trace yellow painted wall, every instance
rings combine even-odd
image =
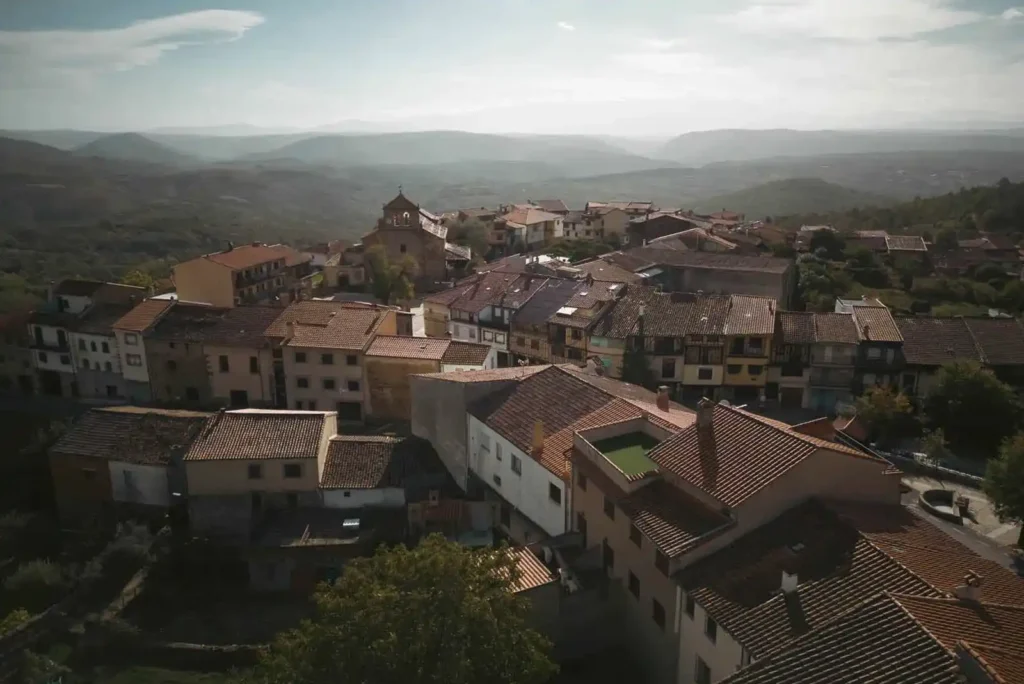
[[[201,257],[176,265],[173,270],[173,278],[177,294],[181,301],[205,302],[216,306],[229,307],[235,306],[233,279],[234,275],[232,270],[222,265]]]

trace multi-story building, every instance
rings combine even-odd
[[[729,298],[729,310],[725,324],[726,350],[724,385],[722,394],[724,398],[741,402],[756,400],[764,402],[776,314],[776,300],[769,298],[734,295]]]
[[[510,364],[511,358],[509,353],[511,320],[517,311],[526,304],[544,285],[549,279],[527,272],[522,274],[506,286],[503,292],[496,293],[479,312],[479,341],[492,347],[496,353],[496,362],[499,367],[506,367]]]
[[[905,364],[902,347],[903,338],[888,308],[876,300],[864,300],[851,307],[852,317],[858,333],[858,346],[853,389],[856,395],[873,386],[898,387]]]
[[[70,335],[70,339],[79,394],[83,397],[114,399],[126,398],[131,395],[125,381],[113,325],[133,308],[131,304],[95,304],[81,314]]]
[[[33,354],[29,347],[31,340],[27,324],[30,317],[30,313],[0,314],[0,394],[27,396],[35,394],[36,380],[33,370]]]
[[[815,341],[815,314],[811,312],[793,312],[781,311],[777,314],[771,365],[768,369],[768,382],[766,390],[766,399],[777,400],[783,408],[807,408],[809,403],[808,387],[810,376],[811,349]]]
[[[227,310],[204,332],[202,346],[210,379],[210,393],[214,403],[235,408],[278,406],[271,343],[264,333],[282,313],[280,308],[265,306],[242,306]]]
[[[227,308],[239,305],[292,299],[302,287],[301,281],[309,272],[309,257],[286,245],[270,245],[255,243],[237,246],[231,244],[223,251],[205,255],[176,265],[173,269],[173,278],[178,298],[183,301],[199,302]]]
[[[626,606],[623,632],[651,682],[675,682],[679,672],[693,671],[691,650],[681,642],[682,626],[690,610],[672,577],[697,561],[721,549],[794,506],[816,496],[845,501],[899,505],[899,473],[886,462],[820,437],[819,426],[790,426],[703,399],[691,426],[666,434],[647,417],[612,420],[575,430],[572,440],[573,490],[573,529],[584,537],[586,548],[600,554],[604,568],[621,589]]]
[[[658,211],[634,217],[628,222],[624,243],[632,247],[637,247],[666,236],[676,235],[684,231],[706,227],[711,225],[693,217],[674,212],[662,212]]]
[[[491,338],[489,342],[507,350],[507,330],[502,328],[506,323],[505,312],[495,321],[493,301],[499,301],[506,291],[520,277],[519,273],[487,272],[458,287],[459,295],[447,304],[449,321],[447,331],[452,339],[474,343],[482,341],[481,319],[487,316]]]
[[[166,299],[149,299],[142,301],[125,314],[112,325],[127,397],[134,403],[144,403],[152,400],[149,369],[143,336],[174,306],[174,300]]]
[[[859,339],[858,332],[852,314],[832,313],[818,313],[814,315],[815,334],[814,343],[811,348],[811,365],[808,383],[808,407],[819,412],[835,413],[841,405],[851,403],[853,399]]]
[[[287,307],[265,332],[272,344],[273,374],[275,387],[284,387],[284,399],[291,408],[298,410],[336,410],[338,420],[345,422],[362,422],[367,415],[370,403],[365,378],[364,353],[376,335],[393,335],[397,334],[395,311],[391,308],[338,302],[318,301],[299,301]]]
[[[578,281],[552,278],[546,280],[537,290],[532,297],[516,310],[510,320],[509,349],[512,365],[522,361],[537,363],[550,363],[552,341],[550,340],[548,320],[567,305],[568,301],[577,293]]]
[[[513,247],[520,243],[529,248],[533,248],[547,244],[563,237],[563,215],[554,214],[529,205],[518,205],[496,219],[494,230],[502,232],[508,247]]]
[[[550,362],[558,364],[569,363],[581,366],[585,364],[589,353],[589,340],[591,331],[613,304],[624,288],[621,284],[596,282],[589,277],[577,283],[573,296],[561,307],[548,317],[548,337],[550,345]]]
[[[229,309],[178,300],[143,333],[146,360],[152,399],[162,403],[195,407],[211,407],[214,403],[210,368],[204,346],[207,331],[216,328]]]

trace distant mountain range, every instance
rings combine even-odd
[[[84,157],[93,157],[175,166],[199,163],[199,159],[166,146],[136,133],[121,133],[101,137],[74,149],[73,154]]]
[[[800,213],[836,212],[858,207],[882,207],[894,204],[895,200],[891,197],[854,190],[816,178],[794,178],[770,182],[697,202],[694,207],[698,211],[704,213],[719,211],[726,209],[746,214],[751,219],[792,214],[795,207],[805,207]]]

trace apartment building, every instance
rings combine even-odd
[[[770,298],[734,295],[729,298],[729,309],[724,330],[726,341],[725,371],[722,394],[723,398],[739,402],[755,401],[764,402],[776,317],[776,301]]]
[[[144,403],[152,399],[149,369],[143,336],[173,307],[175,301],[167,299],[148,299],[142,301],[114,323],[112,327],[114,333],[127,396],[134,403]]]
[[[850,308],[852,319],[857,328],[858,336],[858,346],[855,364],[854,393],[859,394],[868,388],[875,386],[883,386],[898,387],[905,364],[902,347],[903,338],[889,310],[879,300],[862,300]]]
[[[486,318],[491,338],[489,342],[507,350],[507,331],[504,327],[511,312],[500,310],[500,315],[495,316],[494,302],[499,301],[509,287],[520,278],[519,274],[499,272],[486,273],[459,287],[460,294],[448,304],[449,321],[447,331],[452,339],[469,342],[480,342],[483,336],[481,327],[482,319]]]
[[[265,333],[271,340],[275,382],[285,387],[286,400],[291,408],[298,410],[330,410],[336,412],[339,421],[352,423],[362,422],[369,413],[370,401],[365,375],[364,354],[376,335],[393,335],[397,333],[395,312],[392,308],[323,301],[299,301],[286,308]]]
[[[278,406],[278,389],[275,384],[271,343],[264,333],[282,313],[280,308],[265,306],[239,306],[225,311],[203,334],[202,348],[210,378],[210,394],[214,403],[234,408]]]
[[[331,437],[337,434],[336,414],[332,411],[303,411],[243,409],[218,412],[190,443],[183,458],[187,479],[190,523],[194,532],[238,542],[247,541],[254,527],[269,514],[284,509],[320,506],[319,483]]]
[[[516,205],[495,220],[495,230],[501,231],[504,235],[506,244],[510,247],[520,243],[529,248],[533,248],[547,244],[563,237],[563,215],[551,213],[530,205]]]
[[[175,265],[172,276],[179,299],[183,301],[199,302],[226,308],[238,305],[293,299],[301,287],[300,280],[310,272],[310,257],[286,245],[271,245],[255,242],[250,244],[236,246],[230,243],[224,251],[209,254]]]
[[[623,285],[616,283],[596,282],[589,277],[577,283],[574,293],[565,304],[548,317],[548,337],[550,345],[550,355],[549,362],[558,364],[569,363],[580,366],[584,365],[589,355],[589,341],[591,332],[606,312],[613,307],[616,299],[624,289]]]
[[[552,340],[549,334],[549,319],[566,306],[570,299],[576,295],[578,285],[577,281],[551,278],[545,281],[537,289],[533,296],[515,311],[509,322],[509,349],[512,365],[521,361],[533,363],[549,363],[552,358]]]
[[[809,433],[820,434],[816,426],[791,426],[703,399],[691,425],[666,436],[654,426],[635,420],[607,421],[588,430],[577,429],[573,437],[573,529],[584,534],[587,547],[600,554],[606,571],[628,593],[625,634],[651,681],[676,681],[679,671],[687,666],[685,649],[681,647],[682,618],[688,609],[671,577],[803,501],[816,496],[853,502],[900,504],[899,475],[888,463]]]
[[[954,639],[944,648],[926,647],[925,625],[943,635],[960,630],[989,640],[1002,631],[1005,646],[1013,623],[1024,635],[1024,609],[1018,609],[1016,624],[997,608],[983,607],[979,600],[995,605],[1024,605],[1024,585],[1000,564],[981,557],[956,540],[901,506],[843,504],[812,499],[788,510],[720,550],[684,568],[678,578],[684,593],[679,633],[680,653],[678,683],[766,681],[765,672],[779,673],[783,661],[805,681],[851,681],[868,677],[878,681],[911,682],[924,663],[937,660],[954,671]],[[808,642],[819,647],[833,629],[853,618],[866,638],[858,638],[844,628],[845,643],[811,656],[806,650]],[[909,642],[891,632],[898,615],[918,623],[922,638]],[[903,607],[880,614],[871,611],[891,600]],[[964,577],[979,576],[977,590],[969,592]],[[980,615],[988,628],[977,632],[971,615]],[[919,681],[946,681],[937,672]],[[859,653],[853,661],[843,660],[849,653]],[[935,609],[943,618],[932,623]]]

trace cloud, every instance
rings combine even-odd
[[[678,41],[650,38],[652,39],[645,39],[641,41],[641,45],[646,48],[652,50],[666,50],[670,49],[676,45]]]
[[[807,37],[831,39],[868,40],[891,38],[907,38],[986,20],[986,15],[972,11],[953,9],[947,0],[811,0],[766,0],[723,18],[727,24],[744,32],[773,35],[788,34]]]
[[[203,10],[137,22],[121,28],[95,30],[0,31],[0,53],[4,66],[0,72],[0,82],[20,81],[22,85],[44,85],[50,81],[68,78],[86,78],[103,72],[124,71],[153,64],[166,53],[186,46],[238,40],[249,30],[263,23],[265,17],[254,12],[225,10]]]
[[[569,23],[564,21],[557,22],[557,27],[565,31],[571,32],[576,30],[575,26]]]
[[[1022,9],[1014,7],[1006,10],[1000,15],[1003,20],[1010,21],[1015,20],[1024,17],[1024,12]]]

